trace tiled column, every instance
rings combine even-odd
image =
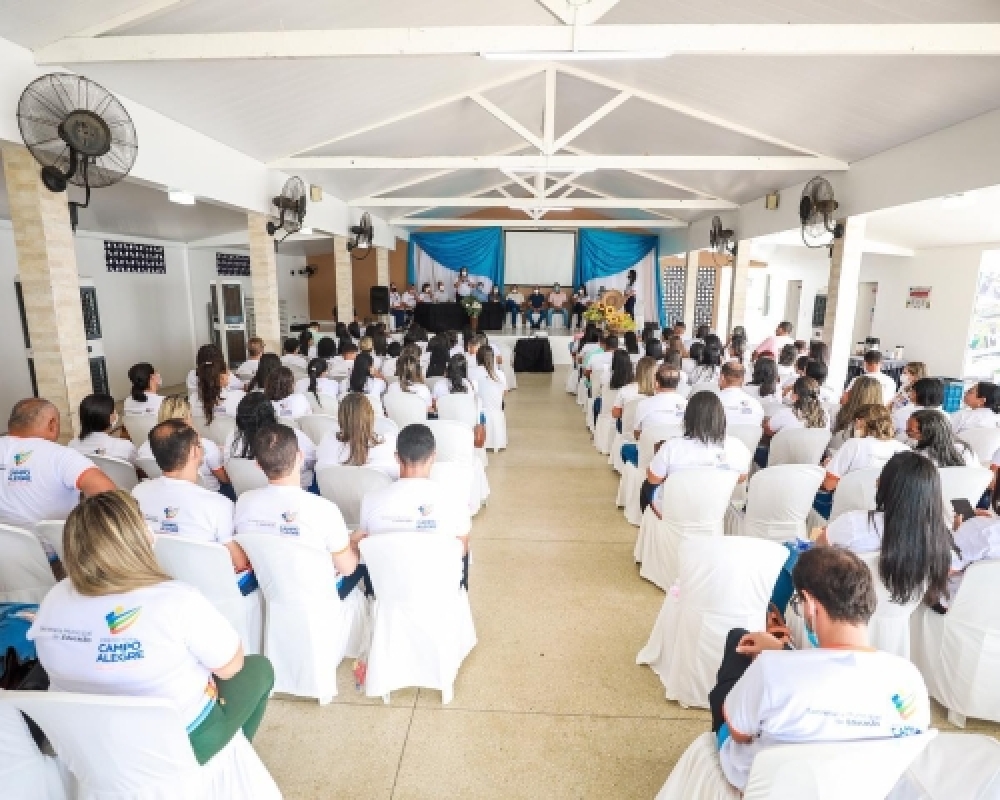
[[[348,323],[354,320],[353,285],[353,266],[351,256],[347,249],[347,237],[336,235],[334,239],[336,301],[338,321]]]
[[[389,249],[382,247],[376,247],[376,285],[389,287],[390,279],[389,256]]]
[[[688,336],[694,336],[694,331],[696,327],[694,323],[696,296],[700,251],[690,251],[686,254],[685,277],[685,287],[683,320],[687,326]]]
[[[269,216],[253,212],[247,214],[250,249],[252,294],[254,303],[255,335],[263,339],[268,352],[281,354],[281,337],[280,314],[277,280],[277,265],[274,238],[267,233],[266,226]]]
[[[67,441],[79,432],[78,410],[80,401],[93,391],[81,304],[79,282],[72,230],[70,225],[66,195],[49,192],[42,184],[38,165],[25,147],[14,145],[5,145],[1,148],[19,272],[39,394],[53,403],[61,415],[61,440]]]
[[[823,330],[823,341],[827,343],[830,349],[829,375],[826,384],[836,391],[840,391],[846,380],[848,361],[851,354],[851,340],[856,311],[863,243],[865,232],[865,219],[861,217],[852,217],[841,221],[844,226],[844,236],[834,241],[830,268],[826,311]]]
[[[735,326],[745,326],[747,285],[749,272],[751,241],[745,240],[738,243],[736,258],[732,270],[729,303],[728,326],[730,333]]]

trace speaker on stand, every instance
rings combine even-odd
[[[390,312],[390,291],[388,286],[372,286],[370,290],[370,305],[372,314],[378,316],[387,316]]]

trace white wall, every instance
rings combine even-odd
[[[827,287],[829,274],[829,250],[782,245],[764,245],[758,244],[754,246],[752,258],[768,263],[767,269],[753,268],[749,270],[749,284],[747,298],[746,324],[748,340],[753,347],[772,334],[779,323],[783,321],[788,281],[802,281],[802,292],[798,318],[793,321],[795,338],[812,339],[811,319],[815,296]],[[760,314],[767,275],[770,275],[770,296],[767,315]]]
[[[0,340],[3,344],[0,356],[0,430],[5,430],[10,409],[19,400],[32,394],[22,331],[14,287],[14,279],[17,274],[17,265],[13,234],[9,221],[0,220]]]

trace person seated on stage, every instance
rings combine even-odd
[[[499,288],[493,284],[485,301],[486,302],[497,304],[501,304],[503,301]]]
[[[295,392],[296,384],[294,375],[288,367],[282,366],[270,374],[264,393],[272,403],[277,417],[284,419],[295,419],[312,413],[312,407],[304,395]]]
[[[532,330],[538,330],[545,319],[545,297],[540,290],[540,288],[536,286],[528,298],[527,320]]]
[[[396,362],[395,374],[398,380],[389,384],[385,394],[404,392],[415,395],[424,401],[428,412],[434,409],[434,399],[429,388],[424,381],[421,368],[419,362],[415,356],[409,354],[400,357]]]
[[[236,371],[236,376],[247,383],[252,380],[259,366],[259,362],[266,349],[264,341],[259,337],[251,337],[247,343],[247,349],[248,359],[242,363]]]
[[[906,424],[906,436],[916,453],[926,456],[938,467],[981,466],[980,460],[971,447],[954,436],[947,415],[938,409],[925,409],[917,411],[908,417]]]
[[[553,326],[554,315],[559,314],[561,318],[563,326],[568,328],[570,323],[570,311],[567,306],[568,298],[565,291],[561,288],[560,284],[555,283],[547,298],[548,306],[547,325],[551,330]]]
[[[375,413],[371,405],[361,393],[351,393],[344,398],[338,409],[338,430],[326,433],[318,446],[316,467],[317,471],[326,466],[366,466],[382,472],[395,480],[398,476],[398,466],[394,458],[395,446],[395,436],[386,437],[375,431]]]
[[[583,315],[592,302],[585,285],[582,285],[574,291],[572,302],[572,315],[575,321],[575,328],[583,328]]]
[[[123,409],[125,416],[136,415],[155,416],[163,399],[160,395],[156,393],[162,384],[162,379],[153,366],[145,361],[132,366],[129,370],[128,375],[131,385],[130,395],[124,400]]]
[[[779,744],[895,738],[924,732],[930,725],[930,700],[921,674],[907,659],[870,647],[867,628],[878,602],[871,570],[855,553],[839,547],[818,547],[801,554],[791,574],[795,591],[792,604],[805,620],[807,633],[816,647],[797,651],[769,633],[735,629],[729,632],[716,685],[709,694],[713,730],[717,735],[721,768],[730,784],[740,791],[746,787],[753,760],[762,749]]]
[[[509,314],[511,327],[517,329],[518,316],[522,309],[525,302],[525,298],[516,285],[512,285],[509,289],[506,297],[505,306],[505,312]]]
[[[305,370],[308,365],[307,357],[299,354],[299,340],[291,337],[284,340],[283,345],[283,354],[281,358],[282,365],[288,367],[296,367]]]
[[[401,300],[402,307],[405,312],[404,325],[412,321],[413,311],[418,301],[419,294],[414,284],[410,284],[402,295]]]
[[[745,369],[741,363],[734,361],[728,361],[721,366],[718,388],[714,390],[722,403],[725,413],[727,425],[761,425],[764,417],[763,410],[759,399],[743,391],[745,376]]]
[[[421,290],[418,296],[418,302],[423,303],[429,303],[434,302],[433,291],[431,283],[426,282],[421,286]]]
[[[472,296],[481,303],[487,303],[489,296],[485,288],[485,283],[480,280],[476,284],[472,292]]]
[[[68,443],[69,447],[85,455],[104,456],[122,460],[134,465],[137,458],[137,447],[129,440],[114,436],[112,432],[118,424],[118,416],[116,411],[114,398],[105,394],[90,394],[82,400],[79,407],[80,434]]]
[[[947,422],[947,415],[941,411],[944,397],[944,383],[940,379],[924,377],[906,386],[906,404],[899,406],[891,412],[893,423],[897,432],[906,431],[908,420],[912,414],[920,410],[933,409],[943,414]]]
[[[980,381],[970,387],[963,396],[963,402],[966,407],[951,415],[951,422],[955,433],[959,433],[965,430],[977,428],[991,428],[1000,427],[1000,387],[991,382]]]
[[[433,302],[439,304],[449,302],[451,299],[443,281],[439,281],[433,295]]]
[[[398,330],[404,327],[408,310],[403,301],[403,296],[398,290],[394,282],[390,283],[390,313],[393,320],[393,327]]]
[[[882,363],[882,354],[877,350],[870,350],[865,353],[863,360],[864,368],[864,375],[876,379],[882,387],[882,397],[883,405],[889,406],[896,394],[897,387],[894,379],[881,371]],[[847,396],[858,378],[856,376],[847,387],[841,399],[842,404],[846,402]]]

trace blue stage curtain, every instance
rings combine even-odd
[[[665,319],[663,292],[659,261],[659,236],[598,229],[580,228],[578,235],[574,276],[574,286],[578,287],[591,280],[619,274],[633,267],[654,250],[654,262],[657,303],[660,319]]]
[[[411,233],[408,248],[408,282],[416,283],[416,246],[428,254],[432,259],[448,269],[458,272],[462,267],[467,268],[470,276],[481,276],[490,280],[493,285],[503,287],[503,262],[502,229],[498,227],[486,227],[455,231],[420,233]]]

